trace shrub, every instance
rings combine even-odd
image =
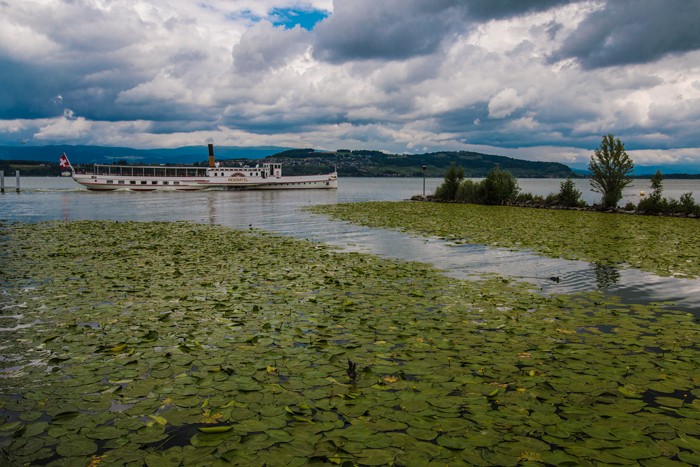
[[[457,191],[455,199],[459,202],[476,204],[480,204],[482,202],[483,194],[483,184],[470,179],[465,179],[460,184]]]
[[[544,199],[544,203],[549,206],[555,206],[560,205],[559,199],[559,195],[557,194],[551,193],[547,195],[548,196]]]
[[[439,200],[446,201],[455,200],[458,187],[464,178],[464,169],[452,163],[447,170],[443,183],[437,187],[434,196]]]
[[[653,193],[648,197],[643,199],[638,203],[637,211],[643,214],[661,214],[668,213],[669,208],[669,204],[667,199],[663,198]]]
[[[696,214],[700,211],[700,207],[696,204],[691,192],[682,195],[680,199],[679,207],[679,211],[684,214]]]
[[[497,205],[501,205],[515,200],[519,191],[517,180],[509,171],[505,171],[495,166],[488,174],[486,178],[482,181],[483,191],[483,197],[482,201],[484,204]]]
[[[559,205],[567,207],[578,207],[586,204],[581,200],[582,192],[576,188],[574,181],[569,177],[568,179],[560,184],[560,190],[556,201]]]
[[[663,191],[663,177],[661,171],[659,170],[651,177],[651,183],[652,193],[646,198],[641,200],[636,211],[646,214],[657,214],[666,213],[668,209],[668,201],[661,196]]]

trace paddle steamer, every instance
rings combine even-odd
[[[209,144],[209,167],[154,166],[142,166],[95,164],[91,173],[78,172],[71,165],[65,153],[61,156],[59,163],[62,171],[69,171],[73,180],[90,190],[109,191],[119,190],[142,191],[167,190],[189,191],[194,190],[264,190],[287,189],[338,189],[338,179],[336,171],[326,174],[298,176],[282,176],[282,163],[265,163],[250,167],[224,167],[214,160],[213,145]]]

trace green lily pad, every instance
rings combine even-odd
[[[65,457],[82,456],[88,456],[94,454],[98,448],[97,444],[92,440],[84,438],[69,438],[61,441],[56,448],[56,452],[60,455]]]

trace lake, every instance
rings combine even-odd
[[[584,262],[547,258],[529,252],[489,248],[482,245],[456,245],[437,239],[427,239],[398,232],[367,228],[330,220],[301,210],[305,205],[405,199],[423,192],[423,178],[341,178],[338,190],[160,192],[89,192],[69,178],[27,177],[21,179],[22,192],[14,192],[14,177],[5,177],[6,193],[0,196],[0,221],[34,222],[48,220],[186,221],[248,229],[253,228],[329,244],[344,250],[370,253],[386,257],[429,263],[446,271],[448,275],[463,279],[477,279],[483,274],[494,273],[528,282],[546,293],[565,293],[598,289],[631,302],[676,301],[680,308],[695,311],[700,310],[700,280],[666,278],[633,269],[621,269]],[[664,196],[678,199],[683,193],[692,192],[696,200],[700,200],[700,180],[664,180]],[[521,191],[545,196],[559,191],[560,179],[518,179]],[[623,204],[629,201],[638,202],[640,191],[651,192],[649,180],[636,180],[624,193]],[[591,192],[588,180],[578,178],[575,182],[589,204],[600,200],[600,194]],[[425,179],[425,193],[432,193],[443,180],[436,178]]]

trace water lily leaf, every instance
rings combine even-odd
[[[366,449],[357,453],[357,456],[361,464],[368,465],[390,465],[393,463],[397,453],[390,449]]]
[[[684,403],[683,399],[668,397],[659,396],[654,399],[658,404],[667,407],[679,408],[682,407]]]
[[[69,439],[61,440],[56,448],[56,452],[60,455],[65,457],[82,456],[88,456],[96,452],[98,448],[96,443],[90,439],[82,438],[71,438]]]
[[[444,447],[451,449],[458,450],[464,449],[469,447],[469,443],[467,439],[461,436],[447,435],[442,435],[437,438],[437,444]]]
[[[638,460],[643,459],[647,459],[659,457],[662,453],[662,451],[656,444],[632,444],[634,445],[629,445],[616,449],[611,450],[611,453],[624,459]]]
[[[232,425],[221,425],[217,426],[197,427],[199,428],[197,429],[203,433],[222,433],[227,432],[233,429],[235,427]]]
[[[619,392],[623,394],[624,396],[634,398],[641,398],[642,396],[637,391],[632,388],[624,386],[621,386],[617,388]]]

